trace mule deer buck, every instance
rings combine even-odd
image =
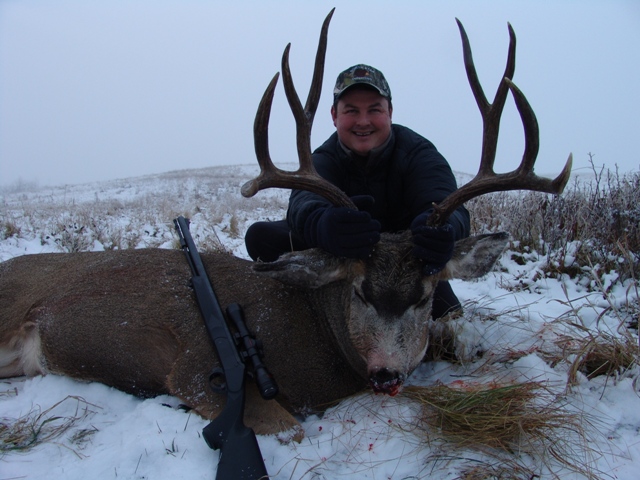
[[[472,237],[457,242],[454,256],[442,271],[429,277],[422,274],[422,265],[410,255],[411,236],[404,233],[384,234],[373,255],[364,261],[338,258],[318,249],[289,253],[272,263],[254,263],[219,252],[201,255],[222,306],[238,301],[246,313],[248,327],[263,341],[265,361],[279,383],[281,394],[276,400],[264,401],[253,391],[248,392],[245,422],[260,434],[294,430],[298,424],[290,412],[327,404],[371,386],[376,391],[394,395],[407,377],[420,364],[428,345],[432,295],[437,281],[451,278],[470,279],[482,276],[491,268],[509,240],[505,233]],[[0,263],[0,377],[54,373],[103,383],[137,395],[172,394],[208,418],[219,414],[224,398],[211,392],[207,378],[216,358],[189,284],[190,270],[180,250],[142,249],[138,250],[28,255]],[[467,75],[483,118],[484,132],[480,169],[476,177],[434,208],[433,223],[443,223],[455,208],[471,198],[493,191],[523,189],[560,194],[569,178],[571,158],[556,180],[539,178],[532,172],[538,149],[538,129],[535,115],[522,93],[511,82],[515,66],[515,35],[509,25],[510,45],[506,69],[492,105],[486,100],[476,74],[467,37],[459,21]],[[278,75],[272,79],[259,105],[254,128],[256,152],[262,173],[243,187],[245,197],[271,187],[307,189],[320,193],[338,205],[351,205],[348,197],[316,174],[311,161],[310,131],[320,96],[328,29],[333,10],[323,24],[307,106],[303,108],[294,89],[288,63],[289,45],[283,54],[282,71],[286,95],[296,120],[300,168],[292,173],[275,168],[269,156],[267,134],[270,110]],[[526,145],[521,165],[512,173],[494,174],[493,169],[501,113],[510,90],[525,125]]]

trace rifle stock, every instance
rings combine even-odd
[[[255,480],[268,477],[260,449],[254,431],[243,423],[245,400],[244,392],[245,364],[238,352],[238,347],[234,338],[228,327],[219,303],[189,231],[188,220],[181,216],[173,220],[182,246],[193,274],[191,281],[199,307],[222,368],[224,379],[223,389],[227,397],[223,411],[203,429],[203,437],[210,448],[220,450],[220,457],[215,480]],[[258,358],[257,350],[253,349],[244,353],[252,359],[257,377],[267,383],[258,386],[264,398],[273,398],[277,393],[277,386]],[[241,307],[237,304],[233,304],[228,307],[227,312],[234,322],[245,345],[255,346],[244,324]]]
[[[244,409],[244,395],[229,391],[226,404],[222,413],[203,429],[203,437],[211,449],[220,449],[220,457],[217,469],[216,480],[230,480],[234,479],[251,480],[269,478],[254,431],[242,423],[242,413]]]

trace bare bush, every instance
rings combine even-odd
[[[16,225],[16,223],[10,220],[5,220],[0,223],[0,239],[4,240],[10,237],[20,235],[20,227]]]
[[[573,277],[594,271],[598,274],[616,271],[621,281],[638,278],[640,270],[640,176],[639,172],[622,175],[618,172],[596,168],[591,158],[593,177],[589,182],[577,177],[562,195],[556,196],[533,192],[521,193],[501,192],[474,199],[468,203],[472,221],[472,233],[484,233],[502,230],[510,232],[514,240],[514,250],[525,252],[535,251],[548,257],[548,274],[568,274]]]

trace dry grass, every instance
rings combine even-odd
[[[546,359],[552,366],[562,362],[568,364],[568,389],[579,383],[578,373],[582,373],[589,380],[599,376],[604,376],[617,378],[629,374],[637,379],[640,362],[640,348],[637,330],[637,323],[639,308],[637,286],[635,281],[630,283],[626,298],[620,307],[606,288],[596,277],[595,282],[601,295],[597,299],[597,305],[590,302],[582,302],[583,299],[571,299],[565,288],[564,294],[567,300],[555,300],[567,307],[567,312],[554,320],[554,324],[568,333],[560,334],[554,343],[558,351],[542,352]],[[603,299],[609,306],[600,304]],[[608,316],[608,321],[603,320]]]
[[[561,351],[555,359],[550,358],[553,364],[557,363],[561,360],[569,363],[568,386],[579,384],[578,372],[590,379],[600,376],[618,377],[630,371],[639,364],[640,352],[637,341],[630,332],[624,330],[620,336],[601,331],[594,332],[574,323],[570,325],[582,332],[584,336],[570,335],[563,335],[555,342]]]
[[[226,229],[225,234],[232,238],[242,238],[249,216],[245,212],[251,212],[250,219],[284,219],[288,195],[286,191],[277,190],[248,199],[240,195],[240,186],[259,171],[256,164],[251,174],[243,167],[212,167],[207,169],[170,172],[165,174],[103,182],[99,184],[44,188],[23,186],[16,192],[1,190],[0,195],[6,195],[0,202],[0,241],[12,237],[39,240],[42,245],[53,245],[62,252],[73,252],[93,250],[97,247],[107,250],[142,248],[166,248],[175,238],[172,219],[181,215],[191,219],[197,216],[197,223],[211,227],[198,246],[205,250],[215,250],[220,248],[218,239],[210,238],[214,226]]]
[[[12,387],[5,390],[0,390],[0,399],[2,399],[17,396],[18,392],[18,391],[17,387]],[[10,385],[10,382],[6,382],[7,385]]]
[[[612,376],[627,371],[638,363],[638,347],[628,335],[621,338],[610,335],[601,333],[588,339],[582,345],[576,360],[573,364],[570,379],[575,377],[575,371],[581,371],[590,379],[597,376],[602,375]]]
[[[107,182],[97,185],[93,197],[88,197],[81,186],[39,190],[34,186],[22,185],[15,194],[5,189],[6,199],[0,206],[0,239],[13,237],[38,238],[44,244],[55,244],[61,251],[72,252],[93,249],[96,243],[106,249],[119,249],[166,246],[174,237],[171,219],[181,215],[191,218],[198,214],[199,223],[224,226],[230,238],[241,238],[249,220],[283,219],[288,195],[286,190],[246,199],[239,194],[240,185],[252,175],[238,167],[216,167],[207,170],[170,172],[161,176],[151,176]],[[514,255],[539,255],[547,258],[546,276],[568,274],[573,277],[588,274],[592,270],[602,275],[616,269],[621,280],[638,277],[640,270],[640,177],[638,172],[624,175],[597,167],[592,163],[591,181],[575,180],[560,197],[534,192],[502,192],[481,196],[466,203],[471,213],[473,234],[507,230],[512,235]],[[246,216],[248,211],[252,212],[251,219]]]
[[[546,275],[553,276],[567,274],[573,278],[589,274],[593,271],[601,275],[615,270],[623,281],[632,278],[637,279],[640,270],[640,172],[623,175],[595,165],[591,156],[592,175],[590,180],[575,178],[562,195],[554,196],[536,192],[501,192],[478,197],[467,203],[472,219],[472,230],[473,234],[501,231],[508,231],[514,240],[513,249],[525,255],[536,252],[547,259]]]
[[[496,464],[482,462],[465,468],[455,480],[530,480],[538,477],[531,469],[515,465]]]
[[[519,384],[480,386],[460,382],[458,388],[442,385],[431,387],[408,387],[403,394],[425,407],[420,422],[427,426],[435,426],[450,441],[462,447],[479,445],[511,451],[520,451],[522,435],[540,435],[541,431],[555,425],[557,420],[565,421],[564,415],[557,415],[544,409],[539,410],[532,408],[532,402],[544,387],[541,383],[533,382]]]
[[[588,435],[584,427],[585,420],[582,414],[572,413],[563,407],[559,399],[540,382],[533,382],[479,385],[458,381],[452,386],[439,385],[431,387],[408,386],[402,394],[420,406],[417,430],[428,443],[437,441],[458,449],[471,449],[486,455],[491,461],[474,460],[463,472],[459,478],[469,479],[492,478],[532,478],[540,474],[539,468],[543,465],[554,478],[560,470],[569,470],[591,479],[599,478],[590,466],[589,458],[592,453],[586,439]]]
[[[19,451],[27,451],[43,443],[58,438],[70,430],[92,413],[89,407],[94,405],[90,404],[80,397],[74,396],[67,396],[66,398],[58,402],[49,408],[43,411],[39,407],[35,407],[26,414],[19,418],[0,418],[0,454]],[[75,444],[86,442],[89,436],[95,433],[95,429],[74,431],[70,441]],[[77,402],[73,415],[61,416],[55,415],[54,411],[64,403],[73,401]]]

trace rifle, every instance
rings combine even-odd
[[[256,480],[268,476],[254,431],[243,423],[244,406],[245,402],[244,390],[245,368],[244,358],[250,358],[252,365],[255,379],[262,397],[266,399],[273,399],[278,393],[277,385],[261,360],[259,348],[256,341],[250,334],[246,326],[241,306],[235,302],[227,307],[227,315],[233,322],[238,333],[235,337],[230,331],[189,230],[189,220],[181,216],[174,220],[175,227],[193,275],[191,281],[201,313],[218,357],[221,367],[214,369],[210,376],[211,388],[218,393],[225,393],[227,397],[226,405],[221,413],[203,429],[203,436],[209,447],[220,451],[216,480],[233,480],[237,479]]]

